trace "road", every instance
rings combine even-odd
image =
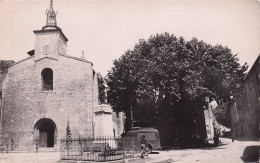
[[[259,152],[260,142],[258,141],[235,141],[234,143],[229,139],[222,139],[222,141],[224,145],[216,147],[205,148],[201,149],[180,149],[164,151],[159,151],[160,154],[157,154],[158,156],[152,154],[148,157],[156,159],[161,158],[172,158],[173,162],[192,163],[198,162],[201,163],[236,163],[245,162],[240,158],[244,155],[249,157],[243,157],[243,159],[249,162],[259,162]]]
[[[260,141],[235,141],[234,143],[229,139],[221,139],[224,145],[216,147],[196,149],[179,149],[163,150],[152,152],[155,154],[149,154],[149,156],[144,159],[137,158],[133,160],[127,161],[130,163],[134,163],[163,162],[163,160],[170,159],[174,162],[189,163],[239,163],[244,161],[240,158],[244,155],[249,156],[248,158],[244,157],[249,162],[259,162],[259,153]],[[58,163],[60,156],[60,152],[42,152],[38,153],[0,153],[0,163]]]

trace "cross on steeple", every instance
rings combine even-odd
[[[50,8],[46,10],[47,19],[46,22],[46,27],[57,27],[56,16],[56,14],[53,8],[53,0],[50,0]]]

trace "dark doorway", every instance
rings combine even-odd
[[[42,119],[40,119],[35,125],[34,129],[37,130],[37,134],[38,133],[35,137],[35,139],[37,139],[39,143],[39,147],[54,147],[56,135],[56,126],[54,122],[50,119],[44,118]]]

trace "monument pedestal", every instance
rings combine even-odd
[[[105,148],[105,143],[107,147],[108,144],[110,148],[112,148],[116,147],[116,143],[114,139],[113,125],[112,114],[112,110],[110,105],[107,105],[103,104],[96,107],[96,108],[94,120],[94,135],[96,139],[93,143],[99,146],[98,144],[103,144]]]

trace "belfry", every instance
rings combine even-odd
[[[46,10],[47,19],[46,22],[46,26],[42,29],[46,28],[50,28],[52,27],[55,28],[59,28],[55,25],[57,25],[56,20],[56,14],[53,8],[53,0],[50,1],[50,6],[49,10]]]

